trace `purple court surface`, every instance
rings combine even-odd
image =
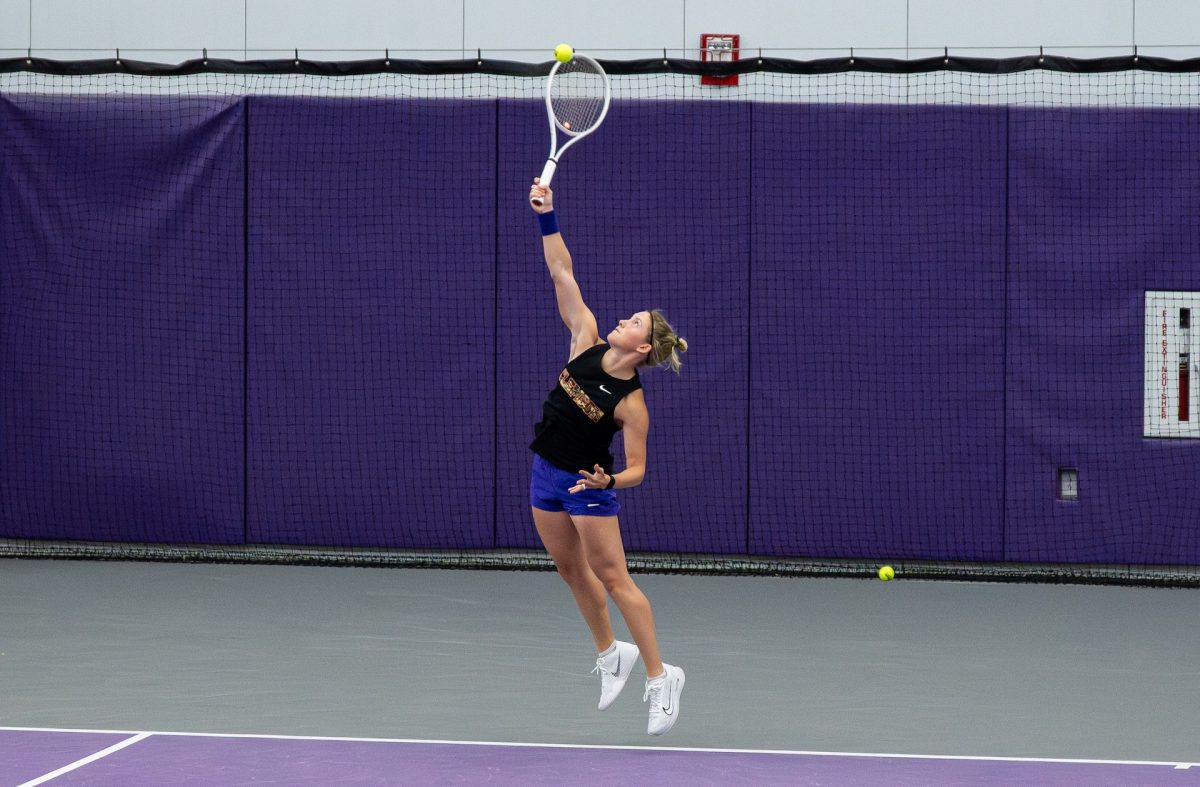
[[[900,785],[1200,785],[1200,765],[1185,763],[945,757],[877,754],[619,747],[590,747],[402,740],[194,735],[188,734],[0,728],[0,785],[68,784],[72,785],[409,784],[557,784],[764,785],[771,784],[824,785],[884,784]]]

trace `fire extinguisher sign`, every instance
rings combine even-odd
[[[730,62],[739,60],[740,54],[740,35],[729,33],[702,33],[700,40],[701,61]],[[703,75],[700,84],[710,86],[735,86],[739,84],[738,75],[720,76]]]
[[[1200,438],[1200,415],[1197,411],[1200,377],[1193,369],[1197,356],[1199,332],[1192,332],[1193,317],[1200,317],[1200,292],[1147,291],[1145,306],[1145,383],[1144,436],[1160,438]]]

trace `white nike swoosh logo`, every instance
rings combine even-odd
[[[600,505],[599,503],[596,503],[592,504],[587,504],[587,507],[596,507]]]
[[[609,395],[612,395],[612,392],[607,389],[606,389],[604,385],[600,385],[599,388],[600,390]]]

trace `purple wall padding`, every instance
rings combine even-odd
[[[566,151],[555,179],[556,207],[584,298],[595,313],[602,339],[620,319],[640,310],[659,307],[691,345],[680,377],[662,369],[641,372],[651,418],[647,478],[641,487],[620,492],[623,537],[627,549],[652,551],[745,552],[746,543],[746,343],[749,248],[750,107],[744,103],[623,102],[599,132]],[[541,171],[548,139],[544,112],[539,102],[501,101],[499,201],[499,440],[497,528],[499,546],[540,546],[527,503],[531,456],[527,448],[542,403],[568,358],[570,335],[559,317],[535,218],[527,202],[529,183]],[[623,466],[623,443],[613,443],[618,468]]]
[[[751,280],[750,548],[756,554],[837,557],[910,557],[984,561],[1002,558],[1004,109],[985,108],[761,105],[754,107],[754,244]]]
[[[493,545],[495,223],[495,102],[353,100],[256,97],[250,100],[252,174],[249,198],[249,405],[250,541],[264,543],[425,547],[489,547]]]
[[[1142,438],[1145,290],[1200,290],[1200,112],[1168,110],[1013,109],[1011,113],[1011,167],[1008,410],[1006,556],[1009,560],[1126,563],[1200,563],[1200,486],[1197,482],[1200,441]],[[1057,501],[1057,472],[1060,467],[1079,469],[1079,501]]]
[[[635,310],[661,306],[692,345],[681,375],[643,373],[652,420],[646,484],[621,493],[624,543],[631,550],[828,557],[1200,564],[1198,442],[1142,438],[1144,291],[1200,289],[1200,113],[1192,111],[622,101],[598,134],[566,152],[555,182],[562,228],[602,335]],[[547,129],[539,101],[136,98],[0,97],[0,536],[131,541],[477,548],[539,546],[527,502],[532,425],[569,352],[526,191],[542,165]],[[1057,468],[1079,469],[1080,501],[1056,500]]]
[[[3,153],[0,157],[0,475],[0,535],[70,539],[228,543],[242,540],[242,273],[243,115],[237,102],[219,98],[121,99],[13,95],[0,98]]]

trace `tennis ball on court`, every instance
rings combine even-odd
[[[886,565],[879,568],[878,573],[879,580],[888,581],[893,579],[895,575],[894,569],[890,565]]]
[[[563,43],[556,46],[554,51],[555,58],[559,61],[565,63],[570,61],[573,57],[573,48],[567,44]]]

